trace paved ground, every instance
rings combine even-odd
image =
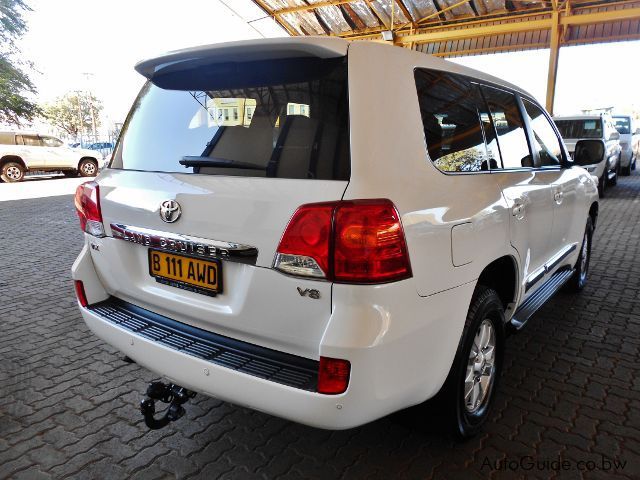
[[[161,431],[147,432],[136,409],[141,392],[154,375],[134,365],[125,364],[114,350],[89,334],[76,310],[69,270],[82,241],[70,196],[0,202],[0,478],[307,478],[516,478],[525,476],[543,478],[611,478],[614,460],[627,463],[617,474],[627,478],[640,478],[640,197],[640,175],[623,179],[602,203],[599,227],[595,239],[590,284],[580,296],[559,295],[541,311],[525,331],[509,339],[505,372],[493,417],[480,437],[457,445],[436,432],[414,428],[406,415],[396,415],[355,430],[334,433],[301,426],[200,395],[185,419]],[[563,459],[570,470],[558,472],[550,462]],[[510,470],[523,457],[522,469]],[[592,472],[577,470],[594,467]]]

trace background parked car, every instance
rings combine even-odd
[[[103,158],[107,158],[111,156],[115,145],[111,142],[97,142],[89,145],[87,148],[91,150],[95,150],[100,152]]]
[[[26,132],[0,132],[0,178],[6,182],[18,182],[23,180],[26,173],[30,171],[57,171],[62,172],[67,176],[95,176],[104,162],[103,156],[94,150],[71,148],[67,146],[59,139],[55,137]]]
[[[637,157],[640,152],[640,128],[631,116],[623,115],[613,115],[614,125],[620,135],[621,155],[621,174],[630,176],[631,170],[635,170]]]
[[[582,115],[563,117],[554,117],[555,122],[573,158],[576,143],[582,139],[598,139],[604,143],[604,152],[601,158],[593,158],[593,163],[583,166],[593,175],[598,177],[598,189],[600,197],[604,196],[605,187],[616,185],[620,168],[620,135],[616,129],[610,115],[605,114],[597,115]]]

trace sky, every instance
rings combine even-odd
[[[265,14],[248,0],[225,0],[234,12],[218,0],[182,0],[178,2],[165,0],[110,0],[106,2],[79,0],[26,0],[32,11],[24,15],[29,29],[19,43],[24,57],[33,62],[36,71],[30,75],[38,90],[38,102],[49,102],[70,91],[90,89],[104,103],[104,112],[110,121],[122,122],[143,83],[143,78],[134,69],[134,65],[140,60],[172,50],[206,44],[261,37],[260,33],[240,18],[259,18]],[[255,24],[267,36],[283,36],[287,33],[279,27],[270,27],[261,22]]]
[[[139,60],[168,51],[192,46],[266,36],[285,36],[284,32],[270,19],[257,20],[249,25],[244,19],[260,19],[264,14],[249,0],[112,0],[105,2],[74,0],[27,0],[33,11],[25,15],[29,29],[19,44],[25,58],[33,62],[36,70],[30,75],[38,89],[38,102],[49,102],[69,91],[90,89],[104,104],[105,123],[122,122],[143,82],[143,78],[132,69]],[[577,113],[580,109],[614,106],[620,111],[640,110],[640,90],[637,86],[639,69],[640,41],[561,48],[555,114]],[[544,104],[549,50],[531,51],[456,58],[454,61],[498,76],[527,90]]]

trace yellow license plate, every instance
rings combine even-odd
[[[217,260],[206,260],[154,250],[149,250],[149,274],[161,283],[195,292],[213,296],[222,291],[221,266]]]

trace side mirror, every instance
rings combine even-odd
[[[598,139],[599,140],[580,140],[576,143],[574,153],[574,160],[575,164],[583,166],[588,165],[593,165],[598,163],[603,159],[605,150],[605,145],[603,141]]]
[[[636,129],[634,133],[636,135],[640,135],[640,127],[636,128]]]

